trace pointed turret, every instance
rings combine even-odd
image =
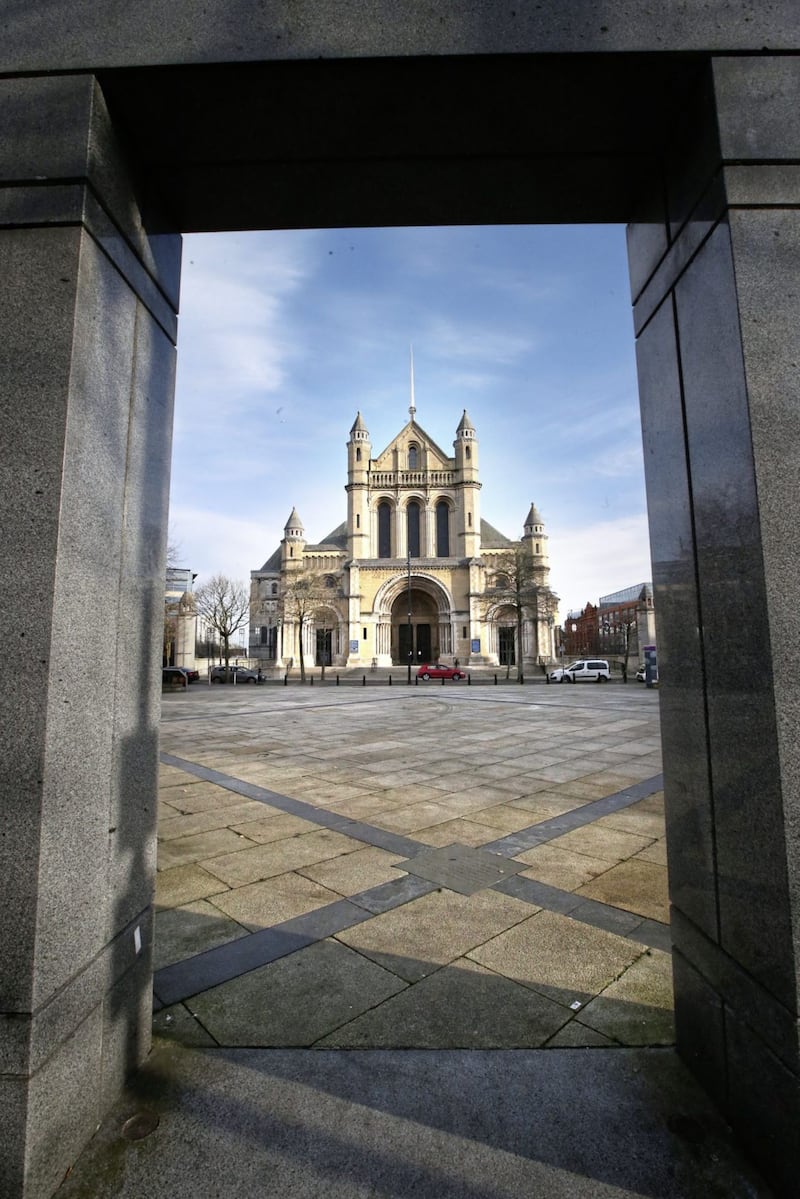
[[[303,524],[294,506],[284,528],[284,532],[287,539],[298,540],[304,540],[304,534],[305,532]]]
[[[369,440],[369,434],[364,423],[359,409],[350,431],[351,440]]]
[[[284,528],[284,538],[281,543],[282,560],[285,567],[289,560],[298,564],[302,558],[306,540],[304,526],[294,506]]]
[[[548,567],[548,538],[546,533],[543,519],[536,505],[532,502],[527,516],[525,520],[523,541],[529,544],[531,553],[537,564],[543,567]]]
[[[480,526],[480,505],[479,494],[481,485],[478,480],[478,441],[475,429],[465,408],[457,428],[454,444],[456,476],[459,495],[457,522],[460,545],[459,551],[463,556],[473,558],[480,556],[481,549]]]
[[[368,486],[371,452],[370,436],[359,410],[350,431],[350,437],[347,444],[348,462],[348,481],[346,487],[348,508],[347,521],[348,553],[352,559],[369,557],[369,497]]]
[[[466,409],[464,409],[462,417],[457,428],[457,435],[464,433],[473,437],[475,436],[475,429],[468,414]]]
[[[536,506],[532,501],[529,512],[524,524],[525,537],[544,534],[544,521]]]

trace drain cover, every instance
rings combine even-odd
[[[127,1140],[134,1141],[143,1139],[151,1134],[159,1125],[159,1116],[152,1112],[143,1111],[129,1118],[122,1127],[122,1137]]]
[[[490,887],[526,868],[524,863],[518,863],[481,849],[455,843],[449,846],[423,851],[415,857],[395,864],[396,868],[463,895],[469,895]]]

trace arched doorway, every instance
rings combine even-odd
[[[438,659],[440,652],[438,641],[438,608],[431,596],[422,590],[412,587],[410,591],[399,595],[392,605],[391,614],[391,629],[392,663],[398,665],[407,665],[409,661],[416,664],[429,662]]]

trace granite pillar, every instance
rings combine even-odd
[[[800,1121],[798,1029],[798,960],[800,948],[800,645],[797,599],[800,579],[800,60],[768,56],[712,58],[697,91],[695,108],[680,114],[660,196],[651,197],[629,234],[656,608],[659,613],[659,659],[679,1051],[711,1091],[782,1194],[795,1193],[800,1156],[796,1134]]]
[[[147,231],[97,82],[88,74],[0,80],[0,518],[4,680],[0,724],[0,1108],[0,1196],[50,1196],[149,1043],[159,679],[180,238]]]

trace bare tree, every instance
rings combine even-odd
[[[558,600],[552,591],[543,584],[543,569],[535,560],[524,543],[520,543],[511,554],[498,561],[492,587],[486,594],[486,608],[504,607],[514,613],[516,628],[516,663],[519,682],[524,683],[523,658],[523,626],[526,618],[532,620],[536,627],[541,618],[547,619],[555,614]]]
[[[303,638],[304,630],[312,618],[317,608],[328,600],[330,592],[325,583],[325,576],[309,570],[296,570],[288,577],[283,598],[284,615],[295,621],[298,627],[300,676],[303,683],[305,679],[305,664],[303,650]]]
[[[208,627],[214,629],[221,641],[226,670],[226,682],[230,673],[230,637],[247,622],[249,609],[249,591],[242,582],[234,581],[218,573],[194,592],[194,599],[197,611]]]

